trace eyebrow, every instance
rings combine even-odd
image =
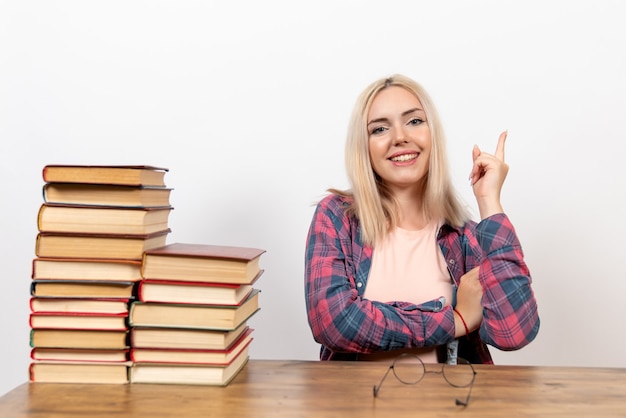
[[[415,112],[423,111],[423,109],[416,107],[403,112],[400,116],[405,116]],[[388,122],[388,118],[383,117],[383,118],[374,119],[368,122],[367,125],[368,126],[374,123],[384,122]]]

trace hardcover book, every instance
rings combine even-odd
[[[114,206],[137,207],[155,207],[170,206],[170,197],[172,189],[161,187],[147,187],[117,186],[93,184],[49,183],[44,185],[42,190],[44,202],[49,203],[64,204]]]
[[[134,234],[145,235],[168,229],[168,220],[172,207],[135,207],[101,206],[69,205],[63,204],[42,204],[38,214],[38,230],[44,232],[57,232],[103,234]]]
[[[251,333],[253,329],[248,329],[232,346],[224,350],[175,349],[155,348],[146,348],[132,347],[130,351],[130,359],[135,363],[146,363],[199,364],[222,365],[227,365],[233,361],[252,341]]]
[[[169,169],[147,165],[71,165],[52,164],[44,166],[42,174],[44,182],[92,183],[99,184],[110,184],[140,186],[164,186],[164,176]]]
[[[130,383],[176,384],[225,386],[229,384],[244,367],[248,360],[249,346],[246,346],[230,364],[226,365],[180,364],[138,363],[133,364],[129,369],[129,377]]]
[[[37,280],[41,279],[52,280],[108,281],[115,282],[135,282],[141,280],[141,260],[109,259],[79,258],[56,258],[40,257],[33,260],[32,267],[32,279]]]
[[[35,297],[30,299],[30,308],[32,313],[55,313],[78,314],[82,313],[95,314],[127,314],[129,310],[129,301],[120,299],[106,299],[84,298],[43,298]]]
[[[255,288],[240,305],[205,305],[154,303],[144,302],[135,302],[131,304],[129,316],[129,325],[134,326],[159,327],[168,327],[202,329],[231,330],[236,328],[251,317],[259,309],[258,292]]]
[[[259,260],[265,250],[253,248],[202,244],[173,243],[162,247],[149,249],[144,253],[142,269],[142,276],[147,279],[194,281],[219,283],[250,284],[254,281],[261,270],[259,266]]]
[[[128,330],[83,330],[61,329],[31,329],[30,336],[30,346],[34,347],[88,349],[124,349],[128,347]]]
[[[146,279],[139,282],[138,286],[137,295],[138,299],[143,302],[155,302],[181,304],[192,303],[190,304],[238,305],[250,294],[253,289],[253,284],[243,285],[220,283],[189,282]],[[261,271],[257,276],[261,276]]]
[[[58,348],[34,347],[31,351],[31,359],[38,361],[50,361],[73,362],[129,362],[129,349],[93,349],[71,348]]]
[[[32,329],[69,329],[92,330],[127,330],[127,314],[111,314],[77,313],[66,314],[62,313],[32,312],[30,316],[29,324]]]
[[[108,384],[124,384],[128,383],[128,369],[129,363],[125,363],[87,362],[83,363],[75,362],[64,362],[36,361],[31,363],[29,370],[29,378],[31,382],[62,383]]]
[[[122,259],[141,260],[144,252],[147,250],[165,245],[167,235],[170,231],[170,228],[166,230],[144,235],[100,234],[52,233],[41,232],[37,235],[35,252],[38,257],[81,258]]]
[[[130,331],[130,340],[133,347],[140,348],[159,348],[182,349],[213,350],[225,350],[231,347],[249,328],[245,322],[233,330],[215,330],[170,328],[138,327],[132,327]]]
[[[44,280],[31,280],[31,293],[32,297],[45,298],[112,298],[129,300],[133,298],[134,288],[133,282],[96,281],[96,280]]]

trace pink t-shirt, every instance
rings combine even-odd
[[[374,301],[385,302],[401,301],[419,304],[435,299],[445,297],[445,305],[449,305],[452,298],[452,282],[444,259],[436,240],[436,235],[439,228],[439,222],[431,222],[420,230],[406,230],[399,227],[394,230],[383,240],[375,244],[372,263],[364,295],[364,298]],[[431,347],[414,350],[425,363],[437,363],[436,348]],[[386,358],[397,354],[397,351],[384,354],[370,355],[371,359]]]

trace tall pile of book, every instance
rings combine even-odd
[[[144,251],[164,246],[169,232],[168,219],[172,208],[170,204],[170,189],[165,186],[164,177],[167,169],[150,166],[93,166],[49,165],[43,168],[43,202],[38,213],[38,232],[32,270],[31,296],[30,304],[31,350],[30,380],[40,382],[103,383],[128,383],[129,352],[128,317],[137,282],[141,279],[141,262]]]
[[[258,260],[265,251],[253,248],[198,244],[173,243],[160,248],[146,250],[143,257],[142,278],[138,285],[137,300],[131,306],[129,316],[131,342],[129,379],[131,383],[194,384],[207,385],[227,385],[247,363],[252,331],[247,320],[259,310],[259,290],[254,288],[255,282],[263,273]]]

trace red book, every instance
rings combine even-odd
[[[242,284],[195,282],[163,280],[146,279],[139,282],[137,294],[138,299],[143,302],[156,302],[167,303],[225,305],[239,305],[253,291],[253,284]],[[257,280],[263,272],[262,269],[253,281]]]
[[[129,300],[120,299],[70,298],[42,298],[34,297],[30,299],[30,308],[32,313],[50,313],[77,314],[81,313],[96,314],[127,314],[129,310]]]
[[[127,362],[129,355],[129,349],[94,349],[72,348],[64,348],[34,347],[31,351],[31,359],[38,361],[80,362]]]
[[[225,365],[229,364],[250,344],[253,339],[251,336],[253,330],[249,328],[227,349],[222,350],[173,349],[155,348],[142,348],[132,347],[130,351],[130,359],[135,363],[162,363],[185,364],[204,364]]]
[[[228,365],[212,364],[163,363],[134,363],[129,369],[129,383],[175,384],[196,385],[208,385],[225,386],[229,384],[232,380],[245,366],[248,360],[249,345],[247,345]]]
[[[195,329],[152,327],[132,327],[130,330],[130,342],[133,347],[140,348],[158,348],[181,349],[216,350],[226,350],[230,348],[248,328],[247,323],[245,322],[234,330],[217,330]]]

